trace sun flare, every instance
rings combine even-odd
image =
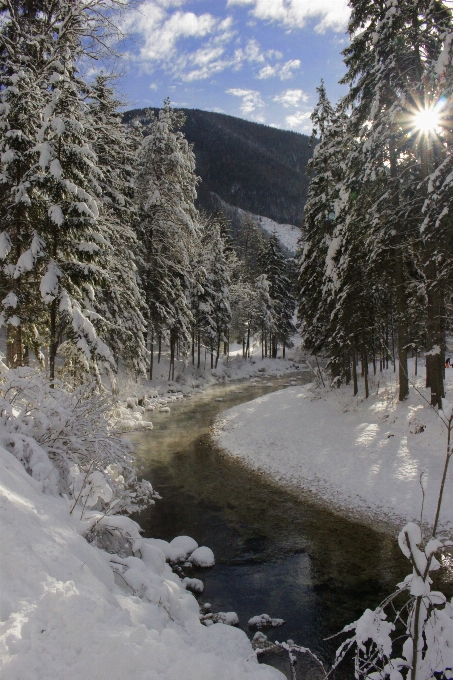
[[[441,120],[440,116],[438,112],[435,108],[430,108],[428,109],[422,109],[418,111],[414,116],[414,122],[416,129],[425,134],[429,134],[431,133],[438,132],[441,126]]]

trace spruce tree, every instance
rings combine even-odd
[[[148,310],[149,333],[160,337],[168,331],[170,344],[170,375],[174,375],[175,346],[178,340],[185,343],[190,340],[192,317],[187,296],[191,277],[191,263],[196,251],[199,238],[198,215],[195,205],[197,179],[195,173],[195,157],[180,128],[183,122],[181,116],[171,109],[168,99],[157,117],[151,116],[149,127],[139,153],[137,179],[136,178],[138,211],[136,226],[137,237],[142,246],[141,265],[141,278]]]
[[[107,275],[100,283],[92,300],[87,301],[87,305],[100,314],[104,320],[103,336],[117,358],[121,359],[137,373],[146,372],[146,361],[144,305],[138,279],[138,270],[135,259],[138,246],[133,224],[136,217],[134,187],[135,155],[141,140],[141,129],[124,126],[119,109],[122,102],[115,98],[113,89],[107,76],[102,75],[97,77],[91,89],[89,110],[91,141],[100,173],[98,183],[101,190],[101,219],[106,233],[106,239],[102,252],[103,268]]]
[[[273,234],[268,240],[266,245],[260,256],[260,264],[269,284],[269,295],[273,302],[275,323],[275,331],[270,335],[271,353],[272,358],[277,358],[278,343],[282,345],[282,352],[284,357],[286,347],[291,346],[291,337],[295,331],[293,320],[295,309],[295,299],[293,293],[293,284],[288,275],[289,267],[282,253],[277,235]]]

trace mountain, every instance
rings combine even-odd
[[[180,109],[186,116],[183,131],[189,143],[193,144],[196,158],[196,170],[202,181],[198,188],[198,205],[207,209],[217,208],[222,202],[254,214],[264,216],[278,223],[301,226],[308,185],[306,166],[312,154],[308,136],[271,127],[223,114],[195,109]],[[146,120],[147,109],[136,109],[124,113],[124,121],[129,122],[135,119]]]

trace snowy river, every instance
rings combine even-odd
[[[205,585],[204,593],[198,597],[201,604],[209,602],[213,611],[236,611],[242,628],[251,636],[247,623],[252,616],[265,613],[285,620],[285,626],[266,631],[270,639],[281,640],[293,639],[297,644],[310,647],[328,665],[340,640],[324,640],[358,617],[366,607],[374,608],[408,572],[408,562],[401,556],[395,539],[384,533],[375,531],[330,512],[309,499],[292,495],[226,457],[210,442],[209,429],[216,415],[223,410],[283,387],[284,379],[272,378],[273,387],[252,385],[247,381],[212,387],[183,401],[172,403],[170,413],[152,413],[153,431],[133,435],[144,474],[163,497],[149,511],[137,517],[147,536],[169,540],[178,535],[188,535],[215,551],[216,565],[211,569],[189,570],[186,575],[200,577]],[[301,661],[297,677],[317,678],[319,674],[307,661]],[[266,662],[279,667],[289,678],[287,664],[283,659],[267,658]],[[352,677],[350,668],[336,673],[335,678]],[[298,373],[297,383],[305,381]]]

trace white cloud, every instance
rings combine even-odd
[[[255,109],[261,109],[264,105],[260,92],[253,90],[249,90],[238,88],[231,88],[226,91],[227,94],[242,98],[241,111],[244,115],[249,115],[254,114],[254,118],[260,122],[264,122],[264,117]]]
[[[213,16],[207,13],[200,15],[189,12],[178,11],[169,16],[158,6],[153,2],[146,2],[139,7],[129,19],[129,29],[142,35],[145,42],[141,49],[141,55],[142,59],[154,61],[162,61],[171,58],[175,52],[176,43],[182,38],[199,38],[204,37],[213,32],[218,22]]]
[[[291,128],[299,128],[303,126],[303,129],[311,129],[311,126],[307,123],[311,115],[311,111],[307,111],[303,112],[298,110],[295,114],[287,116],[285,120],[287,125]]]
[[[299,69],[301,64],[299,58],[294,60],[290,60],[283,65],[279,73],[279,76],[282,81],[285,80],[291,79],[293,76],[292,70]]]
[[[280,103],[286,108],[293,106],[299,106],[300,103],[308,101],[308,95],[300,89],[289,89],[279,94],[281,95],[276,95],[273,99],[273,101]]]
[[[245,54],[247,61],[252,62],[264,62],[265,60],[264,54],[261,52],[259,43],[254,39],[248,40],[245,50]]]
[[[319,20],[315,27],[316,32],[324,32],[328,29],[339,31],[345,30],[349,16],[348,0],[228,0],[227,6],[239,5],[252,6],[251,12],[254,17],[258,19],[277,22],[291,28],[301,28],[309,21],[313,19]]]
[[[287,80],[292,78],[294,74],[293,75],[292,71],[300,68],[301,64],[299,58],[294,60],[290,60],[284,63],[283,65],[278,63],[273,66],[267,65],[260,70],[257,77],[260,79],[266,79],[277,76],[282,80]]]
[[[186,0],[144,0],[135,10],[129,11],[122,27],[125,32],[134,33],[142,38],[139,60],[145,69],[152,72],[156,67],[161,67],[173,75],[187,82],[206,79],[228,68],[239,70],[245,63],[265,65],[266,59],[281,58],[281,53],[274,50],[263,52],[258,41],[250,38],[244,46],[227,52],[228,45],[237,34],[233,29],[233,17],[217,18],[207,12],[200,15],[178,9]],[[183,45],[184,39],[200,40],[199,45],[189,52]]]

